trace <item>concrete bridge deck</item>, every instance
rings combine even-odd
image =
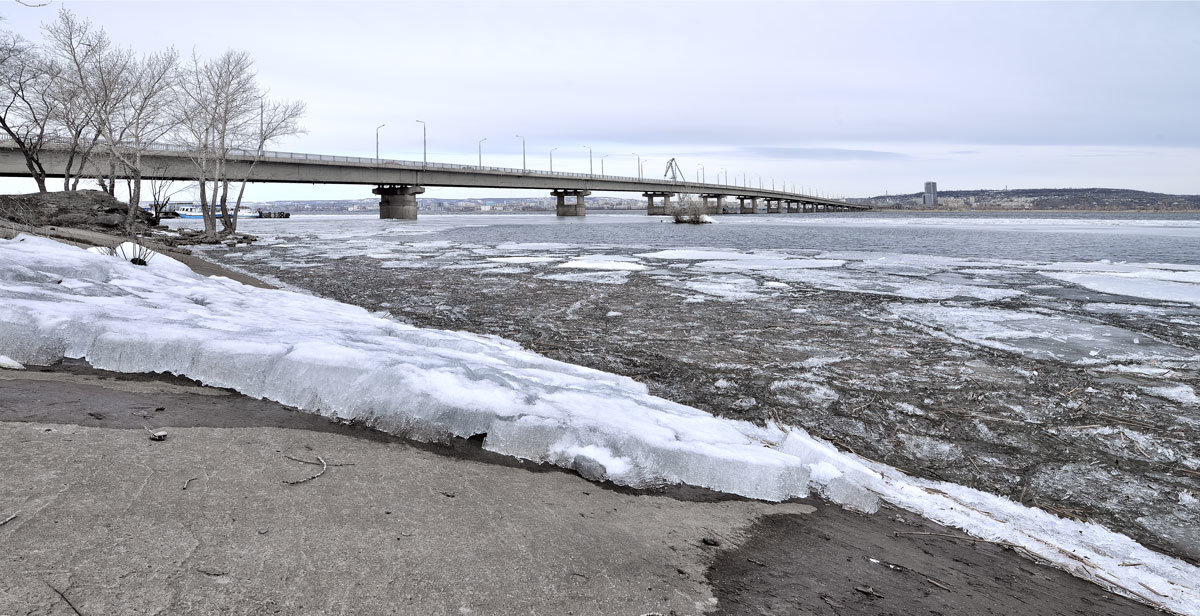
[[[594,191],[615,192],[641,192],[648,200],[648,214],[667,215],[671,196],[681,194],[699,194],[712,213],[757,211],[757,200],[767,201],[768,212],[833,211],[866,210],[870,207],[827,198],[779,190],[720,184],[560,172],[314,154],[266,151],[247,178],[250,182],[273,183],[346,184],[375,186],[374,192],[381,196],[380,213],[383,218],[416,218],[416,196],[427,187],[457,187],[515,189],[546,189],[558,198],[557,214],[571,216],[585,215],[584,197]],[[145,179],[195,180],[195,167],[188,151],[156,146],[143,155]],[[0,142],[0,177],[28,177],[29,173],[23,155],[10,143]],[[229,177],[239,179],[247,175],[256,153],[240,151],[229,156]],[[66,151],[47,150],[42,153],[42,161],[49,177],[61,177],[66,163]],[[93,158],[85,175],[97,176],[103,171]],[[743,203],[740,207],[723,207],[725,197],[735,197]],[[566,197],[575,197],[575,203],[566,203]]]

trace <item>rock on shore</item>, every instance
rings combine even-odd
[[[36,227],[61,226],[95,230],[110,230],[123,226],[130,206],[99,190],[81,190],[14,195],[0,195],[0,219],[23,225]],[[153,216],[139,209],[135,214],[135,226],[144,227],[152,224]]]

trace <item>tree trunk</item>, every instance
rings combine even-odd
[[[141,193],[141,173],[139,169],[134,169],[130,178],[128,207],[125,225],[127,233],[132,234],[136,223],[136,215],[139,208]]]
[[[48,192],[46,186],[46,172],[40,160],[38,152],[26,141],[17,134],[4,119],[3,116],[0,116],[0,126],[9,136],[17,146],[24,156],[27,168],[38,187],[39,191],[43,193]]]
[[[202,172],[199,183],[200,191],[200,200],[201,208],[204,224],[204,238],[206,242],[215,242],[217,238],[216,231],[216,223],[207,190],[208,182]]]
[[[83,172],[100,137],[100,132],[97,128],[88,146],[82,153],[80,157],[78,170],[74,177],[69,190],[74,191],[78,190],[79,183],[82,178]]]
[[[228,194],[229,182],[227,178],[223,178],[221,184],[221,189],[220,206],[222,226],[222,234],[227,235],[236,232],[236,221],[230,216],[228,208]]]

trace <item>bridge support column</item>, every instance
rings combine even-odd
[[[591,194],[590,190],[567,189],[556,189],[551,192],[551,195],[557,198],[556,209],[556,216],[586,216],[586,211],[584,197]],[[565,198],[569,196],[575,197],[575,203],[567,203]]]
[[[767,213],[782,213],[781,204],[781,199],[775,198],[765,198],[767,209]]]
[[[704,214],[724,214],[724,195],[718,194],[701,194],[700,198],[704,207]]]
[[[800,202],[795,200],[785,200],[786,209],[787,213],[798,213],[800,210]]]
[[[648,215],[655,216],[663,216],[667,215],[670,208],[670,198],[673,193],[660,191],[642,193],[648,200]],[[656,205],[655,200],[660,197],[662,198],[662,205]]]
[[[739,213],[744,214],[757,214],[757,204],[758,198],[754,197],[738,196],[739,204]],[[750,205],[747,205],[747,201],[749,201]]]
[[[378,186],[371,192],[380,196],[380,219],[394,219],[415,220],[418,216],[418,208],[417,195],[426,191],[423,187],[411,185],[387,185],[385,186]]]

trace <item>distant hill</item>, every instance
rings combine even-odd
[[[1095,188],[1059,189],[970,190],[962,191],[939,191],[936,209],[949,210],[1066,210],[1121,211],[1175,211],[1200,210],[1200,195],[1176,195],[1123,189]],[[882,209],[928,209],[923,204],[923,193],[877,196],[852,201],[869,204]]]

